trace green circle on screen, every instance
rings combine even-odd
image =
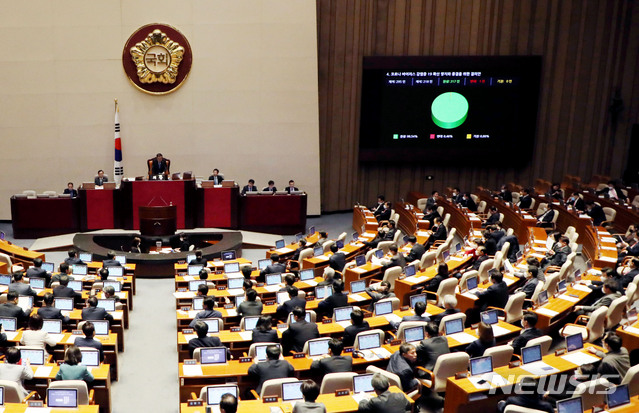
[[[438,96],[433,102],[431,106],[431,114],[433,122],[438,126],[445,129],[453,129],[463,124],[467,117],[469,106],[467,99],[459,93],[453,92],[447,92]]]

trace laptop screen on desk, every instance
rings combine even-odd
[[[410,297],[410,305],[412,309],[414,309],[417,302],[422,302],[426,304],[427,300],[426,294],[417,294]]]
[[[72,274],[75,275],[79,275],[83,276],[87,275],[88,269],[87,265],[75,264],[72,267]]]
[[[275,247],[276,249],[280,249],[285,247],[285,243],[284,239],[280,239],[275,242]]]
[[[255,329],[258,321],[260,317],[258,316],[247,316],[245,317],[244,318],[244,330],[247,331],[251,331]]]
[[[352,239],[353,241],[357,241],[359,237],[359,236],[358,232],[353,232],[352,235]]]
[[[236,259],[236,251],[234,250],[229,250],[227,251],[222,251],[221,256],[221,257],[223,261],[234,260]]]
[[[349,321],[353,308],[352,306],[345,306],[347,307],[343,307],[335,308],[334,311],[335,321],[338,322],[345,321]]]
[[[30,278],[29,281],[31,288],[36,289],[44,289],[45,287],[45,279],[43,278]]]
[[[112,281],[104,281],[104,287],[111,286],[114,288],[115,292],[121,292],[122,288],[122,285],[120,281],[116,281],[110,280]]]
[[[407,265],[404,269],[404,273],[406,277],[414,276],[416,273],[416,267],[413,265]]]
[[[55,334],[60,334],[62,331],[62,320],[58,319],[44,319],[43,322],[42,330],[48,332],[46,333]]]
[[[300,233],[295,234],[295,238],[296,242],[299,242],[304,236],[304,234],[300,232]]]
[[[82,281],[79,281],[73,280],[68,282],[68,287],[77,292],[78,292],[82,291],[82,287],[83,287]],[[106,281],[105,284],[106,286]]]
[[[111,312],[115,311],[115,301],[116,300],[108,298],[110,299],[98,299],[98,303],[96,307],[105,309],[107,312]]]
[[[314,279],[315,277],[314,273],[314,269],[304,269],[299,272],[301,282],[302,281],[306,281]]]
[[[382,315],[389,314],[393,312],[392,303],[391,301],[379,301],[381,302],[376,302],[374,306],[375,310],[375,315],[377,316]]]
[[[202,265],[188,265],[187,270],[187,274],[190,276],[198,276],[200,271],[205,267]]]
[[[18,306],[22,308],[25,312],[32,308],[33,308],[33,296],[19,296],[18,299]]]
[[[319,247],[315,247],[313,251],[314,253],[314,257],[320,256],[323,255],[323,247],[321,246],[317,246]]]
[[[205,322],[208,326],[208,333],[219,333],[219,319],[211,318],[207,318],[209,319],[201,319],[199,320]]]
[[[312,226],[308,228],[308,232],[307,235],[309,235],[309,236],[314,234],[315,232],[315,226]]]
[[[227,351],[226,347],[213,347],[211,348],[201,348],[200,353],[200,364],[225,364],[226,362]]]
[[[457,243],[455,246],[455,252],[460,252],[462,248],[462,244],[461,243]]]
[[[196,259],[196,255],[194,254],[187,254],[186,261],[187,264],[191,262],[192,260]]]
[[[563,280],[559,282],[557,288],[559,294],[561,294],[567,291],[567,285],[565,280]]]
[[[366,280],[359,280],[355,281],[350,282],[350,293],[353,294],[364,292],[366,287]]]
[[[108,320],[92,320],[93,325],[94,323],[95,334],[98,335],[109,335],[109,324]]]
[[[120,266],[110,266],[106,267],[109,272],[109,278],[111,278],[122,277],[124,273],[124,267]]]
[[[301,390],[302,381],[298,381],[296,382],[282,383],[282,400],[285,401],[298,400],[302,400],[303,396]]]
[[[22,360],[29,360],[31,364],[36,365],[44,365],[45,360],[44,349],[33,349],[21,348],[20,352]]]
[[[475,376],[484,374],[493,371],[492,356],[486,356],[484,357],[470,358],[470,368],[471,376]]]
[[[289,294],[287,291],[282,291],[277,293],[277,302],[278,304],[282,304],[290,299]]]
[[[42,267],[43,270],[50,273],[54,271],[54,263],[48,262],[43,262]]]
[[[414,326],[416,327],[412,327],[406,328],[404,330],[404,336],[406,343],[421,341],[424,339],[424,327],[422,326]]]
[[[583,348],[583,337],[581,333],[577,333],[566,337],[566,345],[567,351],[571,351],[581,349]]]
[[[289,314],[288,320],[289,324],[295,323],[296,322],[294,316],[292,312]],[[311,322],[311,313],[308,311],[306,311],[305,314],[305,321],[309,323]]]
[[[448,261],[448,260],[450,256],[450,251],[447,250],[442,252],[444,253],[442,254],[444,261]]]
[[[8,331],[13,332],[17,330],[17,320],[16,318],[4,317],[0,317],[0,326],[1,324],[5,331]]]
[[[120,263],[123,267],[126,263],[126,256],[122,255],[115,255],[114,259]]]
[[[383,258],[384,257],[384,253],[383,250],[379,249],[375,251],[375,256],[379,259]]]
[[[451,320],[445,322],[445,334],[448,335],[457,333],[462,332],[464,328],[463,325],[463,320],[460,318],[459,318]]]
[[[535,345],[531,346],[525,347],[521,349],[522,363],[525,364],[536,362],[542,360],[541,345]]]
[[[99,350],[87,349],[81,349],[82,356],[82,360],[81,364],[88,367],[99,367],[100,363]]]
[[[276,285],[281,283],[282,279],[280,272],[275,274],[270,274],[266,275],[266,285]]]
[[[541,291],[538,296],[538,304],[541,306],[547,303],[548,301],[548,295],[547,290],[543,290],[545,291]]]
[[[557,401],[557,413],[583,413],[584,411],[581,397],[576,397],[568,399]]]
[[[246,300],[246,299],[245,295],[241,294],[243,295],[239,295],[235,296],[235,302],[236,308],[239,307],[242,302]]]
[[[314,357],[312,356],[317,356],[321,355],[328,354],[329,350],[328,344],[331,339],[323,339],[322,340],[312,341],[308,342],[309,349],[308,347],[309,356]]]
[[[198,280],[200,279],[196,280],[189,281],[189,290],[192,291],[197,291],[199,286],[200,285],[208,283],[205,281],[207,280]]]
[[[315,297],[318,299],[323,299],[332,295],[333,291],[332,286],[316,286],[315,289]]]
[[[74,303],[73,298],[70,298],[58,297],[54,299],[54,307],[61,310],[66,311],[72,311],[74,307]]]
[[[359,255],[355,257],[356,266],[362,266],[366,264],[366,259],[365,255]]]
[[[353,377],[353,389],[354,393],[373,392],[374,390],[372,386],[372,380],[373,374],[360,374]]]
[[[203,308],[203,303],[204,297],[198,296],[199,297],[194,297],[192,300],[192,310],[202,310]]]
[[[243,287],[244,279],[244,277],[229,277],[228,280],[228,289],[239,289]]]
[[[266,350],[269,345],[259,345],[255,347],[256,355],[256,357],[258,361],[264,361],[267,359]],[[281,352],[281,348],[279,344],[275,344],[279,347]]]
[[[236,273],[240,272],[240,270],[239,263],[235,262],[233,263],[228,263],[224,264],[224,272],[228,274],[229,273]]]
[[[207,405],[220,405],[221,398],[224,394],[228,393],[232,395],[237,398],[238,396],[238,386],[208,386],[207,389]]]
[[[259,270],[263,270],[267,268],[271,263],[271,260],[269,259],[263,259],[258,261],[258,268]]]
[[[478,284],[478,277],[476,276],[472,276],[474,277],[469,277],[466,281],[467,290],[469,290],[469,291],[474,289],[477,288]]]
[[[0,275],[0,285],[8,285],[11,283],[12,277],[9,275]]]
[[[342,240],[338,240],[335,242],[335,246],[336,245],[338,249],[340,249],[344,248],[344,242]]]
[[[77,393],[77,389],[56,389],[49,388],[47,391],[47,407],[70,408],[78,408]]]
[[[359,343],[359,349],[364,350],[381,347],[380,336],[376,332],[371,334],[363,334],[358,337]]]
[[[498,312],[495,310],[488,310],[490,311],[485,311],[481,313],[481,318],[484,323],[492,325],[493,324],[497,324],[498,322]]]
[[[630,403],[630,398],[628,386],[627,384],[622,384],[609,389],[606,395],[606,403],[609,409],[610,409]]]
[[[92,254],[90,253],[81,252],[78,256],[81,261],[87,263],[87,262],[91,262],[93,261]]]

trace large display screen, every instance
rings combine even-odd
[[[471,164],[498,167],[505,164],[524,166],[531,157],[536,127],[541,67],[541,56],[475,57],[364,57],[360,128],[360,162],[419,162],[462,166]]]

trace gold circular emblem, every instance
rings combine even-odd
[[[132,34],[125,45],[122,58],[125,72],[130,81],[139,89],[147,93],[156,94],[166,94],[178,89],[188,76],[192,62],[192,53],[187,39],[176,29],[170,26],[161,24],[151,24],[142,27]]]

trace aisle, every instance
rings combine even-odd
[[[177,365],[175,299],[172,294],[175,288],[174,279],[137,279],[137,293],[134,300],[134,309],[131,313],[129,329],[125,333],[125,351],[119,354],[120,381],[113,383],[111,392],[113,413],[144,412],[151,411],[155,413],[175,413],[178,407],[178,382]]]

